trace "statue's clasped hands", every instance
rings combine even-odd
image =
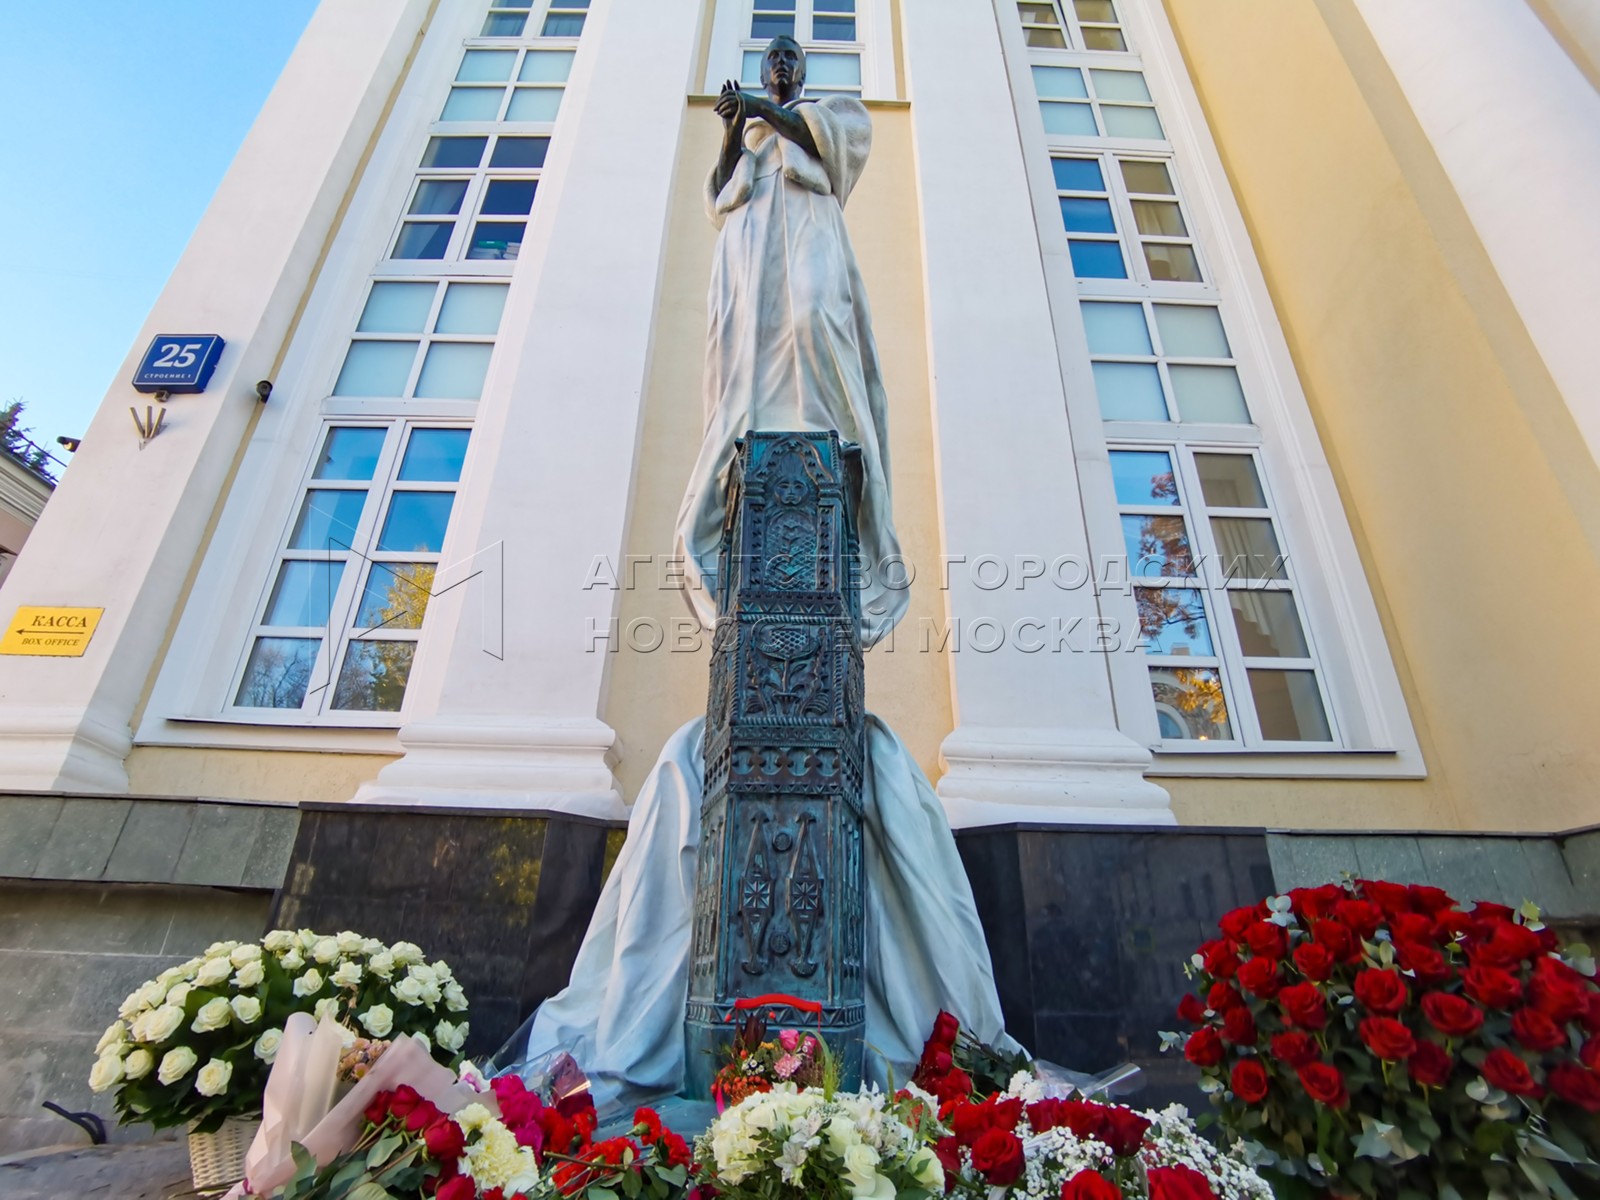
[[[743,129],[747,116],[747,98],[734,81],[728,79],[723,86],[715,106],[715,110],[725,123],[725,131],[734,138],[742,138]]]

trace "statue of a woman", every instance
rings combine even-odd
[[[795,40],[781,36],[768,46],[762,62],[763,97],[742,92],[730,80],[715,107],[724,124],[723,149],[708,179],[706,201],[718,234],[709,293],[709,324],[704,384],[706,435],[677,520],[678,550],[685,558],[689,601],[708,628],[715,623],[714,580],[724,518],[727,476],[736,440],[749,430],[833,431],[861,447],[864,482],[857,513],[863,573],[862,642],[870,646],[901,618],[909,601],[902,575],[891,507],[885,394],[863,285],[844,222],[842,208],[862,171],[871,147],[871,123],[865,107],[854,98],[834,94],[815,101],[802,96],[806,56]]]

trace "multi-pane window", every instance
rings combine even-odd
[[[1020,0],[1017,6],[1026,44],[1031,48],[1060,50],[1072,48],[1090,51],[1128,51],[1128,46],[1114,0],[1068,0],[1065,7],[1048,0]],[[1068,26],[1076,26],[1076,36],[1069,42]]]
[[[1110,453],[1117,504],[1162,742],[1203,741],[1259,746],[1269,743],[1329,743],[1333,734],[1308,634],[1296,600],[1297,586],[1292,563],[1282,549],[1277,520],[1254,450],[1212,451],[1171,443],[1113,447]]]
[[[1251,421],[1230,345],[1216,304],[1149,301],[1084,300],[1081,304],[1102,418],[1109,421],[1178,422],[1245,425]]]
[[[808,94],[842,93],[859,96],[862,87],[861,44],[858,28],[857,0],[752,0],[748,38],[743,43],[740,85],[759,89],[762,59],[767,43],[777,36],[791,36],[805,48],[807,62],[805,90]]]
[[[1032,72],[1047,136],[1160,140],[1165,136],[1142,72],[1134,70],[1083,68],[1075,66],[1033,65]]]
[[[481,28],[481,36],[487,38],[520,38],[532,35],[534,31],[545,38],[576,38],[581,35],[590,0],[491,0],[490,9]]]
[[[1075,274],[1081,280],[1100,279],[1109,280],[1136,279],[1149,282],[1200,283],[1204,281],[1198,254],[1167,161],[1106,155],[1053,156],[1051,165]]]
[[[305,715],[400,711],[470,437],[469,428],[432,421],[340,421],[326,426],[284,540],[277,567],[239,671],[232,702],[240,709],[293,710]]]
[[[439,118],[442,122],[468,122],[549,124],[556,119],[575,51],[542,49],[477,49],[466,51]]]
[[[393,260],[513,260],[518,257],[549,145],[550,137],[501,134],[462,136],[433,136],[427,142],[389,257]]]
[[[436,399],[476,399],[480,396],[508,286],[496,282],[381,280],[374,282],[332,392],[334,396]]]

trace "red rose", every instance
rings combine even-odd
[[[1348,928],[1334,920],[1319,920],[1312,925],[1312,934],[1314,942],[1325,947],[1336,960],[1343,962],[1352,961],[1360,957],[1360,946]]]
[[[1273,1036],[1271,1040],[1271,1051],[1274,1058],[1292,1068],[1297,1068],[1315,1060],[1319,1056],[1320,1050],[1316,1040],[1306,1034],[1297,1032],[1284,1032]]]
[[[1522,996],[1522,986],[1519,980],[1509,972],[1501,968],[1484,965],[1475,965],[1467,968],[1462,974],[1464,989],[1467,995],[1485,1007],[1504,1010],[1509,1010]]]
[[[424,1130],[423,1139],[429,1155],[436,1160],[442,1162],[454,1162],[464,1154],[466,1145],[464,1133],[454,1121],[447,1117],[441,1117]]]
[[[1357,974],[1354,981],[1354,992],[1358,1001],[1369,1010],[1375,1013],[1392,1016],[1403,1008],[1408,998],[1408,991],[1400,974],[1392,969],[1366,969]]]
[[[993,1110],[986,1105],[966,1103],[960,1104],[950,1113],[948,1121],[953,1135],[961,1145],[971,1147],[982,1135],[993,1127]]]
[[[1515,911],[1510,907],[1497,903],[1480,900],[1474,903],[1469,915],[1480,922],[1485,920],[1504,923],[1514,923]]]
[[[1519,1095],[1538,1095],[1542,1090],[1534,1079],[1527,1064],[1520,1056],[1505,1048],[1499,1048],[1490,1052],[1482,1067],[1483,1076],[1492,1085],[1506,1092]]]
[[[1584,1029],[1591,1034],[1600,1034],[1600,992],[1591,991],[1586,995],[1585,1009],[1578,1018]]]
[[[1567,1039],[1564,1030],[1545,1014],[1533,1008],[1522,1008],[1513,1015],[1511,1025],[1513,1035],[1524,1048],[1534,1051],[1552,1050],[1566,1043]]]
[[[1325,1027],[1327,1019],[1327,1010],[1323,995],[1315,985],[1310,983],[1301,983],[1283,989],[1278,996],[1278,1001],[1290,1023],[1307,1030],[1317,1031]]]
[[[1061,1200],[1122,1200],[1122,1192],[1117,1186],[1092,1169],[1084,1168],[1062,1186]]]
[[[1412,884],[1408,888],[1411,895],[1412,908],[1430,914],[1436,914],[1444,910],[1455,907],[1457,902],[1441,889],[1433,886]]]
[[[1090,1100],[1044,1100],[1028,1108],[1030,1124],[1037,1133],[1049,1128],[1066,1127],[1079,1139],[1095,1139],[1100,1137],[1106,1126],[1110,1109],[1106,1106]],[[1035,1114],[1035,1109],[1046,1109],[1047,1122],[1041,1125]]]
[[[1422,997],[1422,1008],[1425,1016],[1434,1027],[1449,1037],[1462,1037],[1474,1032],[1483,1024],[1483,1012],[1470,1002],[1455,994],[1432,993]]]
[[[1309,979],[1318,982],[1325,982],[1331,976],[1335,963],[1334,956],[1326,946],[1313,941],[1301,943],[1294,951],[1292,957],[1296,968]]]
[[[1442,1087],[1447,1083],[1454,1066],[1454,1059],[1437,1043],[1424,1039],[1417,1042],[1415,1050],[1407,1064],[1412,1079],[1418,1084],[1429,1087]]]
[[[1228,1010],[1224,1015],[1222,1034],[1223,1040],[1238,1045],[1254,1045],[1258,1037],[1256,1024],[1249,1008],[1242,1006]]]
[[[469,1176],[458,1175],[439,1185],[434,1200],[476,1200],[477,1190],[475,1183]]]
[[[1214,1027],[1208,1026],[1197,1031],[1188,1038],[1184,1051],[1186,1059],[1195,1065],[1203,1068],[1215,1066],[1221,1061],[1224,1051],[1220,1035]]]
[[[1377,1057],[1388,1062],[1404,1061],[1415,1052],[1417,1045],[1413,1034],[1406,1026],[1390,1017],[1375,1016],[1362,1019],[1359,1025],[1359,1035],[1370,1051]]]
[[[1147,1170],[1150,1200],[1218,1200],[1206,1177],[1193,1168],[1183,1164],[1174,1164],[1169,1166],[1152,1167]]]
[[[1583,1044],[1579,1053],[1579,1058],[1581,1062],[1592,1070],[1600,1070],[1600,1036],[1588,1038]]]
[[[942,1105],[950,1101],[967,1099],[972,1093],[974,1086],[970,1076],[960,1069],[952,1069],[936,1080],[931,1092]]]
[[[1600,1113],[1600,1076],[1591,1071],[1570,1063],[1563,1063],[1550,1070],[1548,1077],[1550,1088],[1561,1098],[1591,1113]]]
[[[1587,1012],[1589,994],[1587,982],[1582,976],[1554,957],[1543,955],[1534,964],[1533,975],[1529,984],[1529,1002],[1552,1019],[1563,1024]]]
[[[961,1167],[960,1153],[961,1144],[954,1136],[948,1136],[938,1140],[934,1145],[934,1151],[948,1177],[960,1173]]]
[[[1244,1000],[1239,991],[1230,984],[1218,981],[1209,989],[1207,997],[1207,1007],[1217,1013],[1221,1013],[1230,1008],[1244,1004]]]
[[[1151,1122],[1133,1110],[1122,1106],[1107,1106],[1105,1125],[1099,1139],[1109,1146],[1118,1157],[1129,1157],[1138,1151]]]
[[[1258,904],[1234,909],[1223,916],[1218,923],[1219,928],[1229,940],[1237,943],[1242,942],[1248,929],[1265,914],[1265,905]]]
[[[1360,900],[1344,900],[1335,905],[1333,917],[1346,926],[1360,938],[1370,939],[1383,922],[1383,911],[1376,905],[1368,901]]]
[[[1411,903],[1411,895],[1407,885],[1383,881],[1357,880],[1357,883],[1367,898],[1376,903],[1383,912],[1392,919],[1397,915],[1409,911]]]
[[[1205,1018],[1205,1006],[1194,994],[1186,994],[1179,1003],[1177,1010],[1177,1015],[1179,1019],[1187,1023],[1196,1025],[1204,1023]]]
[[[1442,942],[1455,941],[1471,931],[1474,927],[1474,921],[1464,913],[1451,909],[1435,914],[1435,939]]]
[[[389,1104],[392,1094],[388,1092],[379,1092],[364,1110],[365,1119],[373,1126],[382,1126],[388,1118],[389,1112]]]
[[[1265,1099],[1269,1089],[1269,1077],[1264,1067],[1255,1059],[1242,1059],[1234,1065],[1231,1075],[1231,1087],[1235,1094],[1247,1104],[1254,1105]]]
[[[404,1122],[406,1129],[413,1133],[420,1133],[444,1115],[434,1104],[426,1100],[422,1100],[406,1115]]]
[[[1438,984],[1449,978],[1451,970],[1442,953],[1433,946],[1420,941],[1406,941],[1397,944],[1397,955],[1400,966],[1405,970],[1410,971],[1417,981],[1424,984]]]
[[[1231,944],[1222,940],[1214,940],[1203,944],[1199,949],[1203,967],[1208,974],[1223,979],[1231,977],[1238,968],[1239,960]]]
[[[974,1169],[984,1176],[989,1184],[1001,1187],[1009,1185],[1022,1176],[1025,1166],[1022,1142],[1014,1133],[998,1128],[990,1128],[972,1145],[972,1161]]]
[[[1246,935],[1246,941],[1253,954],[1277,959],[1282,957],[1287,951],[1287,936],[1280,926],[1268,921],[1259,921],[1250,927]]]
[[[1314,1062],[1298,1069],[1298,1077],[1305,1091],[1316,1101],[1333,1108],[1343,1108],[1349,1103],[1343,1077],[1337,1068],[1325,1062]]]
[[[401,1085],[391,1094],[389,1102],[389,1110],[392,1115],[402,1119],[409,1115],[418,1104],[423,1102],[419,1093],[409,1085]]]
[[[1493,923],[1490,936],[1474,945],[1468,954],[1474,964],[1502,967],[1510,967],[1542,953],[1544,948],[1537,934],[1521,925],[1506,921]]]
[[[938,1045],[948,1047],[953,1046],[960,1029],[959,1021],[951,1014],[945,1011],[941,1010],[936,1018],[929,1041]]]
[[[1269,999],[1275,996],[1282,986],[1282,982],[1278,974],[1278,964],[1275,959],[1268,957],[1257,957],[1242,964],[1237,975],[1238,982],[1245,991],[1262,998]]]
[[[1292,889],[1288,894],[1293,911],[1304,921],[1308,922],[1323,919],[1331,914],[1336,904],[1345,899],[1346,894],[1341,886],[1333,883],[1316,887]]]

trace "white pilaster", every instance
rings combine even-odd
[[[1166,791],[1143,777],[1151,754],[1118,730],[1106,658],[1093,644],[1099,610],[1092,586],[1061,587],[1047,576],[1017,584],[1023,562],[1091,561],[1066,411],[1066,398],[1011,91],[992,5],[910,4],[902,10],[921,216],[938,477],[945,554],[949,559],[948,615],[963,641],[952,657],[957,726],[941,747],[947,771],[937,788],[955,827],[1016,821],[1135,823],[1173,823]],[[997,577],[996,561],[1009,572],[1005,586],[988,587]]]
[[[611,817],[625,812],[609,762],[615,733],[600,719],[609,657],[603,639],[621,595],[610,587],[583,587],[598,557],[622,563],[642,414],[641,406],[680,131],[698,39],[701,5],[694,0],[608,0],[590,11],[479,409],[473,457],[458,498],[444,561],[471,562],[456,575],[503,564],[503,587],[458,588],[435,599],[428,617],[435,625],[418,658],[411,686],[418,695],[438,695],[437,708],[410,721],[398,735],[407,752],[357,793],[357,800],[549,809]],[[503,625],[490,604],[478,615],[485,596],[503,602]]]
[[[83,658],[6,657],[0,667],[0,781],[20,789],[126,791],[124,760],[132,745],[130,723],[241,442],[258,405],[254,384],[271,373],[340,209],[428,11],[428,0],[327,0],[318,9],[168,282],[0,594],[0,620],[23,604],[104,607],[104,614]],[[148,404],[127,382],[154,334],[219,333],[228,345],[205,394],[172,399],[162,433],[141,451],[127,407]]]
[[[1357,5],[1444,169],[1592,454],[1600,460],[1600,394],[1595,390],[1592,345],[1595,313],[1600,311],[1600,226],[1594,214],[1600,183],[1600,96],[1528,4],[1511,0],[1355,0]]]

